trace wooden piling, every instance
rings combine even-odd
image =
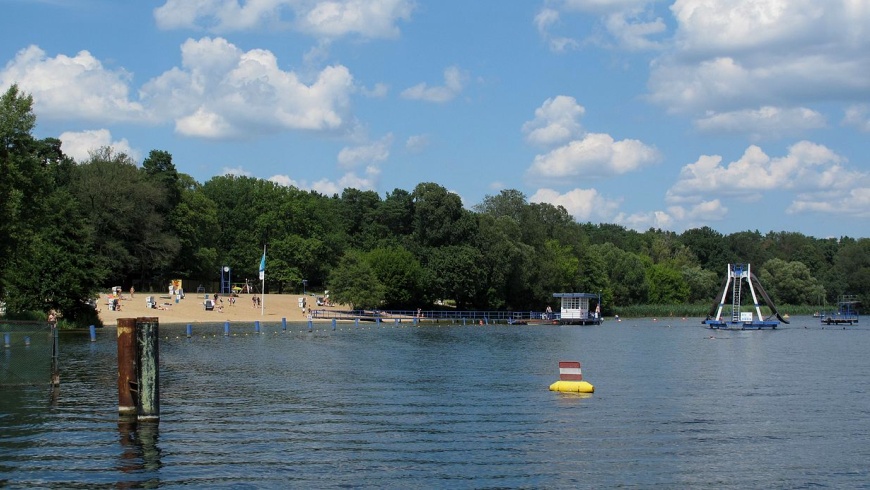
[[[132,318],[119,318],[117,322],[118,372],[118,383],[119,415],[135,415],[137,411],[136,395],[138,394],[138,385],[136,363],[137,352],[135,331],[136,325],[136,320]]]
[[[138,317],[136,321],[137,348],[139,367],[139,394],[137,415],[140,420],[154,420],[159,419],[160,406],[159,399],[159,322],[157,317]]]

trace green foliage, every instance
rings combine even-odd
[[[402,309],[412,309],[420,306],[423,301],[422,285],[423,269],[415,257],[406,249],[399,247],[375,249],[365,254],[365,258],[370,265],[378,281],[384,288],[382,302],[383,308]]]
[[[236,282],[256,278],[263,245],[268,246],[267,291],[299,291],[305,279],[311,289],[329,287],[334,300],[368,308],[397,307],[417,308],[440,299],[459,308],[537,310],[552,302],[553,292],[600,292],[605,313],[646,305],[705,304],[715,299],[728,263],[751,263],[778,304],[833,302],[838,294],[857,294],[870,301],[870,240],[846,237],[817,239],[799,233],[744,231],[725,236],[707,227],[677,233],[652,229],[642,233],[614,224],[577,223],[563,207],[529,202],[519,190],[507,189],[486,198],[470,212],[456,194],[433,182],[420,183],[411,192],[397,188],[383,197],[373,190],[344,189],[341,195],[326,196],[257,178],[219,175],[202,184],[177,170],[169,151],[153,149],[140,167],[128,156],[108,148],[98,149],[78,165],[62,153],[59,139],[35,140],[31,134],[36,124],[32,98],[13,85],[0,99],[0,298],[14,310],[31,310],[40,315],[49,308],[62,309],[65,318],[81,320],[93,314],[86,302],[94,290],[116,285],[162,289],[168,279],[177,277],[195,283],[217,282],[220,266],[231,266]]]
[[[680,271],[669,266],[661,264],[653,264],[647,270],[647,274],[650,284],[650,302],[656,304],[671,304],[687,302],[690,294],[690,290]]]
[[[369,263],[361,252],[349,250],[342,258],[334,269],[330,272],[328,282],[331,298],[336,302],[349,305],[356,309],[379,309],[386,294],[386,288],[379,280],[374,269]]]
[[[484,271],[482,267],[482,254],[480,250],[468,245],[456,245],[431,249],[426,252],[428,263],[424,277],[427,281],[429,292],[433,298],[447,301],[452,300],[458,309],[466,309],[481,303],[484,295],[483,283]]]
[[[824,288],[818,280],[811,276],[809,268],[803,263],[798,261],[789,262],[774,257],[765,263],[758,276],[764,288],[768,293],[775,304],[811,304],[824,296]]]

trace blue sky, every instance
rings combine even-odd
[[[38,137],[60,137],[65,152],[81,161],[96,147],[111,146],[140,162],[153,149],[169,151],[177,168],[201,182],[226,173],[256,177],[331,195],[349,187],[386,193],[398,188],[410,191],[420,182],[435,182],[458,194],[469,208],[503,189],[519,189],[531,201],[563,205],[579,222],[616,223],[642,231],[651,227],[677,231],[706,225],[725,234],[746,230],[797,231],[816,237],[870,236],[870,8],[868,0],[558,0],[516,1],[490,0],[172,0],[148,1],[80,0],[0,0],[0,89],[15,83],[34,97]]]

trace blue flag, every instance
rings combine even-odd
[[[264,275],[266,264],[266,253],[265,248],[264,246],[264,251],[260,264],[259,271],[259,275],[261,280],[264,280]]]

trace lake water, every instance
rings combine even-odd
[[[823,329],[813,318],[798,318],[774,331],[710,331],[696,319],[628,320],[590,327],[526,326],[382,326],[319,325],[313,333],[304,325],[266,326],[256,335],[253,326],[234,324],[231,337],[223,337],[223,324],[195,325],[193,338],[186,338],[184,325],[160,325],[161,415],[159,425],[120,422],[117,413],[117,369],[115,329],[100,330],[93,344],[86,334],[61,334],[61,386],[55,393],[45,388],[0,388],[0,487],[117,487],[448,488],[853,488],[870,486],[870,330],[865,326]],[[547,386],[558,379],[559,360],[582,361],[584,378],[596,386],[592,395],[550,393]]]

